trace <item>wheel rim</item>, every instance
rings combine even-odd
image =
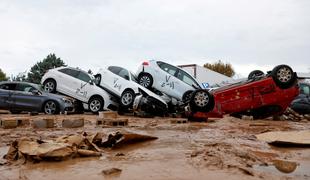
[[[149,86],[151,81],[149,77],[147,76],[142,76],[140,79],[139,84],[145,87],[148,87]]]
[[[133,96],[130,92],[126,92],[122,97],[121,102],[122,100],[122,104],[126,106],[131,104],[132,100],[133,100]]]
[[[277,76],[278,80],[284,83],[288,82],[292,77],[292,73],[290,69],[286,67],[282,67],[284,68],[279,69],[277,73]]]
[[[50,101],[46,103],[44,109],[46,114],[54,114],[56,111],[56,104],[54,102]]]
[[[98,100],[96,99],[92,101],[91,101],[90,105],[90,109],[92,112],[96,112],[100,110],[101,104],[102,103]]]
[[[47,82],[44,87],[44,90],[47,92],[51,92],[55,89],[53,88],[55,87],[53,82]]]
[[[206,92],[200,91],[202,92],[197,92],[194,98],[194,101],[196,105],[200,107],[204,107],[208,104],[209,100],[209,98],[207,92]]]

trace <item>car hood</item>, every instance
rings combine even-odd
[[[167,102],[166,102],[158,95],[154,93],[148,89],[143,86],[142,86],[139,84],[137,84],[139,89],[140,89],[146,93],[150,96],[156,98],[157,99],[166,105],[167,105]]]

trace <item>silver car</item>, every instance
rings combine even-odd
[[[23,111],[34,112],[43,112],[47,114],[57,114],[61,112],[70,111],[74,111],[74,106],[70,98],[64,96],[43,92],[39,85],[25,82],[0,82],[0,109],[5,109],[10,111],[15,114],[19,113]]]

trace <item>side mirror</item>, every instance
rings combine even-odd
[[[91,85],[94,85],[94,82],[91,80],[90,79],[88,83]]]
[[[40,91],[36,89],[34,89],[30,92],[34,95],[40,95]]]

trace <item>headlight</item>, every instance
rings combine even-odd
[[[66,103],[71,104],[72,104],[72,101],[70,99],[63,97],[62,100],[63,101]]]

